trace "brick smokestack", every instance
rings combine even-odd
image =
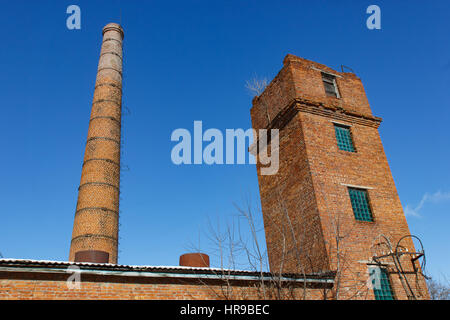
[[[121,108],[122,98],[122,43],[124,35],[123,30],[119,24],[111,23],[103,27],[103,39],[100,56],[86,146],[73,229],[69,260],[81,262],[117,263],[120,177]]]

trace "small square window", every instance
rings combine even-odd
[[[335,124],[335,133],[338,146],[339,149],[345,151],[351,152],[355,152],[355,150],[352,139],[350,129],[351,128],[346,126]]]
[[[354,188],[348,188],[350,198],[354,214],[356,220],[363,221],[373,221],[373,218],[369,202],[369,198],[367,190]]]
[[[322,78],[326,94],[329,96],[339,98],[339,93],[337,89],[336,81],[334,76],[330,74],[324,73],[322,73]]]
[[[375,267],[370,269],[370,279],[372,280],[372,284],[375,298],[377,300],[395,300],[394,295],[387,270],[385,268]]]

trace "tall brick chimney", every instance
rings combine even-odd
[[[83,165],[73,229],[69,260],[79,262],[117,263],[120,177],[121,108],[122,92],[122,44],[124,33],[120,25],[111,22],[103,28],[103,39],[99,61],[95,88]]]

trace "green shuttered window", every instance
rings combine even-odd
[[[341,150],[351,152],[355,152],[355,148],[354,147],[350,130],[350,128],[346,126],[342,125],[334,124],[335,129],[335,133],[338,147]]]
[[[373,217],[369,203],[369,199],[367,190],[354,188],[348,188],[350,198],[353,210],[356,220],[365,221],[373,221]]]

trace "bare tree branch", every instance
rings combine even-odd
[[[269,83],[268,79],[264,77],[265,78],[260,78],[255,75],[251,79],[246,81],[246,85],[245,86],[248,91],[252,94],[259,97],[265,89]]]
[[[443,283],[432,279],[433,278],[431,278],[427,280],[427,284],[431,300],[450,300],[450,286],[447,280],[447,283]]]

